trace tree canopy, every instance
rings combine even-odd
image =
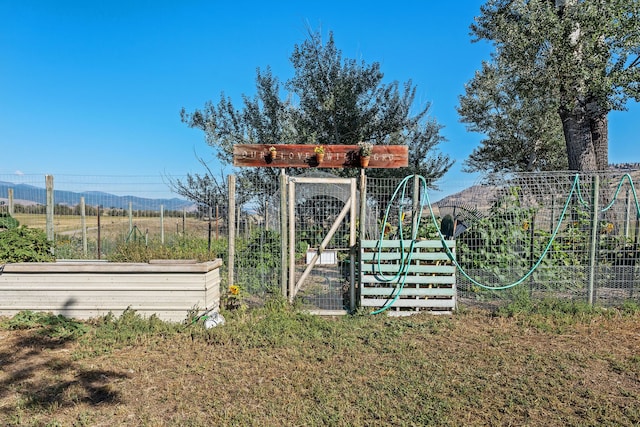
[[[209,102],[202,108],[189,113],[182,109],[181,120],[191,127],[203,130],[208,144],[215,150],[222,163],[231,164],[234,144],[318,144],[323,145],[342,144],[355,145],[360,140],[385,145],[401,144],[409,147],[409,168],[398,170],[368,170],[370,176],[406,175],[419,172],[435,181],[443,175],[453,163],[448,157],[436,151],[436,146],[445,140],[440,133],[442,126],[428,116],[430,105],[424,105],[413,114],[416,87],[409,81],[401,85],[397,82],[384,84],[379,62],[368,64],[344,57],[336,46],[332,32],[324,42],[320,33],[310,31],[307,39],[300,45],[295,45],[290,58],[295,73],[283,86],[268,66],[265,70],[257,69],[255,96],[242,95],[242,104],[239,108],[223,92],[218,103]],[[241,171],[239,175],[245,178],[271,180],[279,172],[270,168],[249,168]],[[336,173],[348,176],[356,174],[356,170],[335,170]]]
[[[485,40],[493,43],[495,49],[491,58],[465,87],[458,109],[462,121],[469,124],[470,130],[484,133],[487,137],[465,163],[468,169],[492,171],[546,170],[567,167],[572,170],[589,171],[608,169],[608,129],[607,114],[612,110],[624,110],[628,99],[640,100],[640,3],[636,0],[489,0],[481,9],[481,13],[470,29],[476,41]]]

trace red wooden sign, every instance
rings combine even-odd
[[[361,167],[358,145],[330,145],[324,146],[324,155],[321,160],[314,150],[316,146],[308,144],[282,144],[276,145],[252,144],[241,144],[234,146],[233,154],[234,166],[247,167],[272,167],[283,168],[287,167],[306,168],[310,167],[317,168],[338,168]],[[408,147],[399,145],[374,145],[367,168],[399,168],[408,166]],[[270,150],[271,146],[275,148],[275,154]]]

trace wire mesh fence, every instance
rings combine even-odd
[[[365,207],[357,210],[365,213],[362,230],[366,239],[390,238],[410,235],[413,227],[418,227],[416,237],[422,239],[439,239],[438,231],[456,240],[457,292],[462,304],[501,304],[517,298],[554,296],[607,304],[640,299],[640,288],[637,261],[639,257],[640,214],[635,186],[640,176],[638,171],[616,171],[605,174],[594,175],[565,172],[508,176],[491,176],[460,191],[437,199],[421,190],[398,197],[397,190],[401,179],[367,179]],[[229,258],[229,229],[235,237],[233,278],[223,272],[223,286],[240,285],[245,299],[259,303],[267,293],[279,293],[286,289],[287,265],[282,253],[283,236],[280,180],[247,179],[236,182],[235,206],[224,205],[204,206],[176,197],[162,177],[55,176],[52,205],[48,212],[46,180],[43,175],[0,176],[0,212],[10,213],[23,225],[47,229],[47,215],[51,218],[57,258],[109,258],[118,246],[133,243],[166,246],[185,245],[185,239],[195,240],[208,249],[210,258],[222,258],[227,269]],[[294,250],[296,277],[301,275],[344,204],[345,188],[319,184],[306,188],[299,186],[292,219],[295,224]],[[350,213],[339,226],[310,277],[311,286],[302,289],[299,298],[302,304],[332,310],[348,307],[348,277],[352,264],[348,233],[349,223],[363,219]],[[414,223],[419,211],[423,215],[419,224]],[[233,210],[234,223],[230,227],[229,218]]]
[[[633,183],[633,174],[610,173],[597,175],[566,173],[549,173],[502,177],[492,177],[487,185],[469,188],[464,196],[437,202],[440,216],[451,215],[457,224],[454,232],[458,247],[459,278],[458,289],[463,301],[499,301],[525,295],[541,297],[551,295],[607,304],[620,302],[638,296],[638,289],[636,262],[638,258],[638,204]]]
[[[0,210],[10,213],[23,225],[47,230],[48,237],[56,243],[56,254],[57,258],[96,259],[111,256],[118,242],[153,242],[168,243],[177,236],[189,233],[201,235],[208,225],[202,221],[203,215],[192,202],[182,200],[172,194],[166,183],[159,176],[85,176],[63,175],[57,176],[29,175],[0,176]]]

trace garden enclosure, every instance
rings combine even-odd
[[[455,242],[456,285],[458,300],[464,304],[495,304],[515,298],[554,296],[604,304],[616,304],[639,297],[638,266],[639,209],[635,187],[640,175],[637,171],[613,171],[595,175],[566,172],[487,177],[482,181],[461,185],[462,191],[435,198],[430,190],[392,198],[401,180],[375,178],[357,179],[357,208],[343,215],[345,184],[321,186],[312,191],[302,191],[292,203],[287,195],[281,198],[284,182],[281,177],[267,183],[231,178],[227,205],[200,206],[171,195],[166,183],[158,177],[96,177],[21,175],[0,177],[0,212],[9,212],[23,225],[43,228],[54,242],[57,259],[84,259],[109,258],[119,246],[131,244],[189,246],[193,240],[202,242],[210,259],[223,258],[225,269],[222,273],[223,289],[232,284],[240,285],[246,302],[259,304],[268,293],[288,292],[289,259],[292,255],[296,278],[303,274],[312,258],[317,254],[316,266],[311,270],[308,287],[303,287],[295,298],[304,307],[323,310],[350,310],[353,300],[349,284],[350,271],[358,270],[350,228],[355,220],[359,240],[399,239],[416,231],[417,238],[440,240],[439,229]],[[279,222],[284,208],[295,223],[295,235],[285,254],[282,249],[289,237]],[[329,228],[342,213],[342,218],[321,254],[313,252],[322,244]],[[46,180],[50,180],[51,191],[48,195]],[[359,223],[363,211],[366,223]],[[418,209],[423,213],[417,224]]]

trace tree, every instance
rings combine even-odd
[[[612,110],[623,110],[628,99],[640,100],[640,3],[636,0],[490,0],[484,5],[471,30],[476,39],[493,42],[495,49],[491,62],[475,75],[461,98],[459,110],[463,122],[472,123],[471,129],[485,132],[489,137],[465,164],[477,170],[484,166],[491,169],[509,167],[497,157],[514,151],[521,154],[511,170],[522,169],[527,152],[537,159],[543,156],[543,165],[560,165],[564,160],[555,157],[558,131],[546,126],[551,123],[562,131],[566,161],[569,169],[583,171],[606,170],[608,166],[607,114]],[[507,146],[515,140],[509,137],[516,128],[525,141],[512,150]],[[538,165],[537,170],[546,169]]]
[[[567,160],[563,142],[562,126],[557,113],[547,99],[528,100],[519,93],[517,85],[500,75],[500,67],[483,61],[482,68],[465,88],[466,94],[460,97],[460,103],[457,110],[461,117],[461,121],[468,124],[468,130],[482,133],[487,136],[464,162],[465,172],[525,172],[568,169]]]
[[[218,157],[224,163],[231,163],[234,144],[355,144],[362,140],[384,145],[405,144],[409,146],[411,173],[421,173],[437,181],[453,164],[447,156],[434,152],[438,144],[445,139],[439,134],[441,126],[427,117],[430,105],[423,106],[415,115],[411,115],[416,89],[409,80],[401,89],[397,82],[384,84],[380,64],[376,62],[369,65],[350,59],[343,59],[341,51],[337,49],[331,32],[325,44],[320,33],[309,31],[309,37],[300,45],[296,45],[290,59],[294,69],[294,76],[285,83],[282,92],[279,80],[272,75],[270,68],[265,71],[257,70],[257,89],[255,97],[243,96],[243,105],[239,110],[223,92],[218,103],[208,102],[203,109],[188,113],[183,109],[181,113],[182,120],[191,127],[203,130],[208,144],[215,149]],[[270,168],[250,168],[240,172],[241,176],[252,182],[272,182],[278,172]],[[383,176],[392,172],[372,169],[369,176]],[[341,170],[337,173],[347,176],[355,174],[355,170]],[[404,176],[408,170],[397,170],[396,174]]]
[[[186,178],[184,181],[168,176],[166,177],[168,184],[172,191],[196,203],[198,207],[204,214],[209,215],[209,209],[213,209],[218,206],[224,209],[227,205],[228,197],[228,189],[227,180],[221,172],[219,180],[214,174],[202,158],[197,158],[206,170],[204,175],[196,174],[187,174]]]

